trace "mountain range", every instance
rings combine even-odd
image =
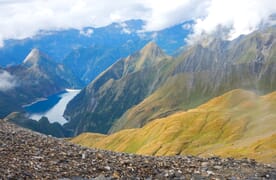
[[[184,40],[191,31],[191,30],[184,28],[186,24],[190,24],[194,22],[188,21],[160,31],[146,32],[143,31],[144,22],[140,20],[131,20],[123,22],[111,24],[105,27],[97,28],[87,27],[81,30],[72,29],[68,30],[47,32],[41,31],[40,34],[34,37],[21,40],[7,40],[4,47],[0,48],[0,65],[4,67],[13,65],[20,64],[23,58],[34,48],[40,49],[42,51],[58,63],[62,63],[72,70],[75,75],[86,84],[87,84],[103,71],[111,65],[118,59],[129,55],[140,49],[150,41],[154,40],[161,45],[165,52],[172,55],[186,44]]]
[[[274,91],[276,87],[276,82],[275,75],[276,71],[275,56],[276,49],[275,28],[260,32],[256,32],[247,36],[241,37],[235,41],[225,42],[218,40],[213,41],[207,46],[197,45],[186,51],[177,58],[172,65],[170,76],[167,81],[162,86],[136,106],[129,110],[117,121],[117,125],[113,126],[111,132],[124,128],[140,127],[151,120],[159,117],[163,117],[176,111],[189,109],[197,106],[216,96],[220,95],[233,89],[240,88],[255,91],[261,94],[265,94]]]
[[[5,58],[0,69],[0,75],[7,77],[13,82],[12,87],[0,91],[0,117],[24,127],[50,135],[58,137],[78,136],[71,141],[86,146],[111,150],[151,155],[178,155],[191,154],[201,156],[215,155],[237,157],[249,157],[265,162],[275,162],[275,124],[276,54],[276,27],[271,27],[262,29],[230,41],[210,37],[202,41],[183,47],[184,43],[183,39],[191,32],[187,29],[183,30],[183,23],[168,29],[157,32],[142,32],[143,22],[136,20],[119,23],[115,23],[103,28],[85,28],[81,30],[70,30],[59,32],[50,32],[31,39],[17,41],[9,39],[4,47],[0,49],[0,58]],[[67,105],[63,116],[69,121],[63,125],[56,123],[49,123],[48,119],[43,117],[37,122],[22,115],[22,107],[53,94],[61,92],[66,88],[83,88]],[[20,58],[27,50],[29,52],[24,59]],[[16,111],[20,113],[11,113]]]
[[[242,36],[235,40],[231,41],[225,41],[218,39],[212,39],[208,42],[193,45],[183,51],[178,57],[174,58],[167,56],[155,43],[150,43],[141,50],[126,58],[118,61],[101,74],[85,88],[68,104],[65,115],[69,122],[66,126],[77,134],[88,131],[103,133],[113,133],[123,129],[142,127],[152,120],[161,117],[165,117],[178,111],[191,109],[215,97],[234,89],[240,88],[257,92],[260,94],[264,94],[275,91],[276,83],[275,75],[276,71],[275,58],[276,47],[275,40],[276,33],[275,28],[269,28],[262,31],[258,31],[246,36]],[[159,61],[160,58],[165,60]],[[146,60],[148,56],[150,60]]]
[[[42,32],[35,37],[22,40],[7,40],[4,47],[0,48],[0,65],[1,63],[0,71],[11,76],[15,83],[15,87],[6,91],[0,91],[0,117],[3,118],[10,113],[16,111],[23,112],[22,106],[53,94],[62,91],[66,88],[81,88],[96,77],[109,66],[119,59],[128,55],[141,48],[148,42],[153,39],[163,44],[166,51],[172,54],[184,45],[184,39],[191,30],[183,29],[183,25],[192,22],[186,22],[158,32],[142,32],[144,22],[137,20],[132,20],[120,23],[114,23],[108,26],[101,28],[91,28],[87,27],[80,31],[75,29],[70,30],[47,32]]]

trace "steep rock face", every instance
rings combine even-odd
[[[191,47],[178,57],[172,64],[170,76],[165,83],[148,97],[136,106],[128,110],[112,127],[110,132],[114,132],[121,129],[130,128],[141,127],[153,119],[166,116],[174,112],[181,110],[186,110],[197,106],[216,96],[236,88],[240,88],[257,91],[264,94],[276,90],[276,81],[275,77],[276,71],[276,58],[275,54],[276,50],[276,31],[274,27],[263,32],[256,32],[247,36],[242,37],[230,42],[225,42],[218,40],[212,41],[208,46],[198,45]]]
[[[185,112],[179,112],[165,118],[154,120],[143,127],[139,129],[131,129],[123,130],[108,136],[103,136],[92,134],[85,134],[75,138],[72,141],[83,145],[116,151],[152,155],[185,155],[189,154],[205,156],[216,155],[227,157],[234,157],[243,158],[241,157],[253,158],[264,162],[275,163],[276,147],[276,143],[275,139],[276,135],[276,92],[263,96],[259,96],[252,92],[239,89],[236,89],[219,96],[196,108]],[[98,140],[94,141],[95,137]]]
[[[109,129],[117,118],[118,118],[128,109],[142,100],[156,89],[165,79],[166,75],[165,70],[171,58],[163,53],[163,52],[155,43],[149,43],[140,51],[124,59],[118,61],[101,74],[67,105],[65,116],[69,118],[70,122],[65,127],[75,129],[75,133],[78,134],[85,131],[92,131],[104,133],[107,133]]]
[[[67,88],[73,88],[80,87],[81,83],[72,73],[70,70],[65,69],[62,64],[58,64],[53,61],[46,55],[41,52],[37,49],[33,49],[25,59],[21,65],[13,66],[3,69],[6,71],[14,78],[15,82],[15,87],[4,92],[0,92],[0,111],[1,117],[4,117],[10,113],[14,111],[22,110],[21,106],[42,97],[46,97],[50,95],[61,91]]]

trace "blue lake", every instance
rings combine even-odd
[[[63,124],[67,122],[67,121],[63,116],[65,109],[70,100],[74,98],[80,91],[81,90],[77,90],[67,89],[65,91],[48,97],[48,98],[40,100],[40,101],[32,103],[32,104],[24,106],[25,111],[26,111],[31,119],[38,120],[42,117],[44,116],[48,118],[50,122],[57,122],[61,124]]]

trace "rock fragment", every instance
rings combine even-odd
[[[276,168],[272,165],[261,164],[253,160],[246,159],[236,160],[232,158],[221,159],[217,157],[207,158],[201,158],[193,156],[178,156],[162,157],[144,156],[93,149],[86,148],[66,142],[62,140],[36,133],[6,122],[0,120],[0,179],[88,179],[276,179]]]

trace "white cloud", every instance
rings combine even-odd
[[[147,1],[145,4],[149,7],[151,7],[151,11],[150,16],[146,17],[146,19],[145,19],[147,23],[145,27],[146,30],[158,30],[166,28],[180,23],[189,20],[199,17],[205,14],[208,3],[208,0],[157,0],[155,1]]]
[[[146,21],[145,31],[154,30],[159,30],[181,22],[192,17],[190,14],[190,8],[195,8],[197,3],[192,3],[193,0],[154,0],[150,1],[146,0],[115,0],[117,1],[103,0],[99,1],[95,0],[26,0],[23,1],[19,0],[0,0],[0,27],[6,27],[0,29],[0,41],[11,38],[20,39],[33,36],[41,30],[55,30],[73,28],[81,30],[85,27],[91,26],[94,27],[99,27],[107,25],[113,22],[120,22],[132,19],[141,19]],[[124,28],[123,33],[130,33],[129,29]],[[194,2],[200,2],[200,0],[195,0]]]
[[[135,31],[131,29],[130,29],[126,23],[124,22],[120,22],[119,24],[118,22],[117,28],[121,28],[121,30],[122,28],[121,33],[130,34]]]
[[[108,0],[33,0],[0,0],[0,47],[4,39],[18,39],[35,36],[41,30],[56,30],[72,28],[81,30],[85,27],[91,26],[94,27],[99,27],[107,25],[113,22],[120,22],[131,19],[140,19],[145,20],[146,24],[144,28],[147,31],[163,29],[187,20],[193,19],[196,23],[194,27],[195,34],[199,35],[203,33],[212,33],[220,26],[228,29],[229,33],[227,35],[231,38],[237,37],[240,33],[247,33],[257,28],[262,22],[266,21],[270,14],[276,12],[275,0],[150,0],[118,0],[114,1]]]
[[[0,91],[6,91],[11,89],[15,87],[16,85],[16,81],[15,77],[10,74],[9,72],[5,71],[0,71]]]
[[[237,37],[242,34],[247,34],[257,29],[269,20],[270,15],[276,12],[275,0],[211,0],[207,9],[207,15],[197,19],[194,28],[194,33],[191,38],[197,38],[201,35],[214,33],[218,31],[223,31],[224,39],[233,39]]]
[[[88,26],[98,27],[107,25],[114,21],[122,21],[130,19],[142,17],[147,11],[143,5],[135,2],[135,0],[130,2],[121,0],[114,1],[104,0],[99,1],[93,0],[27,0],[23,1],[19,0],[5,1],[0,1],[0,41],[11,38],[20,39],[33,36],[41,30],[56,30],[72,28],[78,29],[80,30]],[[112,14],[118,14],[115,20]]]

